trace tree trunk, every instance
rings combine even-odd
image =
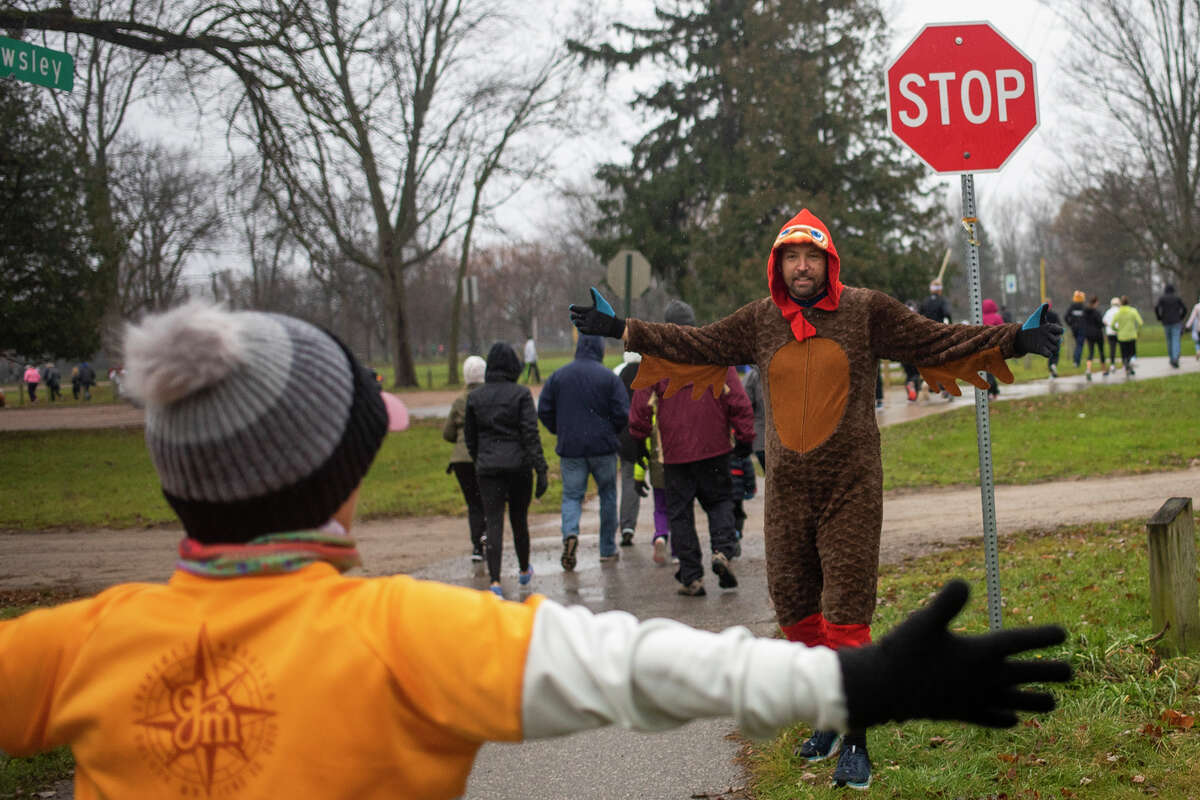
[[[456,277],[456,289],[451,313],[450,348],[448,355],[448,365],[449,385],[456,387],[459,383],[457,355],[462,303],[463,286],[466,279],[469,263],[470,249],[474,225],[479,211],[480,189],[477,185],[471,212],[464,235]]]
[[[418,387],[408,335],[405,305],[405,291],[402,271],[395,267],[388,267],[388,307],[389,316],[393,320],[392,359],[395,375],[393,387]]]

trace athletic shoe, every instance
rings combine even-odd
[[[836,751],[842,740],[841,734],[832,730],[816,730],[811,737],[803,742],[794,750],[794,754],[799,756],[811,762],[821,761],[829,757]]]
[[[735,588],[738,584],[737,580],[730,568],[728,558],[724,553],[718,552],[713,555],[712,560],[712,570],[718,576],[720,588]]]
[[[488,588],[491,592],[502,599],[504,598],[503,588],[499,585],[493,585]]]
[[[633,546],[634,530],[630,528],[622,529],[621,536],[620,546],[626,547],[629,546]]]
[[[531,582],[534,572],[532,565],[530,565],[528,569],[524,571],[520,571],[518,574],[518,581],[521,586],[527,585]]]
[[[865,748],[857,745],[850,745],[843,748],[839,757],[832,779],[834,787],[848,786],[850,788],[864,790],[870,787],[871,779],[871,764]]]
[[[884,404],[882,400],[876,400],[875,407],[876,411],[882,411],[884,407]]]
[[[1048,367],[1051,378],[1058,378],[1057,368],[1055,364],[1051,363]]]
[[[578,545],[578,536],[570,536],[564,539],[563,552],[560,561],[562,567],[564,571],[570,572],[574,570],[577,562],[576,553]]]
[[[706,592],[701,579],[697,579],[690,583],[682,586],[676,591],[679,595],[695,597],[705,596]]]
[[[911,381],[905,383],[908,402],[915,402],[917,399],[917,392],[913,382]]]
[[[601,555],[599,559],[601,563],[610,563],[619,560],[620,554],[616,550],[612,553],[607,555]]]
[[[662,566],[666,564],[667,558],[667,541],[666,537],[660,536],[653,539],[653,560],[655,564]]]
[[[1087,372],[1085,377],[1087,382],[1092,382],[1093,380],[1092,374],[1089,372]]]
[[[471,559],[474,562],[480,562],[484,560],[484,555],[482,547],[475,547],[472,552]]]

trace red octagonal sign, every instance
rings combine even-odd
[[[930,24],[923,28],[887,69],[887,100],[890,131],[939,174],[997,171],[1039,125],[1034,63],[987,22]]]

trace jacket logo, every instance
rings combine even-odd
[[[141,729],[136,739],[142,756],[158,776],[175,786],[180,796],[234,796],[262,769],[261,758],[272,753],[277,735],[275,713],[269,706],[274,697],[261,663],[243,648],[224,642],[212,643],[203,624],[194,645],[175,649],[159,658],[141,681],[135,700],[135,722]]]

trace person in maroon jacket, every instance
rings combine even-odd
[[[708,516],[713,571],[721,588],[735,588],[738,583],[729,565],[737,549],[733,510],[732,481],[729,465],[731,451],[744,458],[752,452],[754,437],[754,415],[750,402],[734,368],[729,366],[719,398],[708,390],[694,398],[695,392],[680,392],[681,385],[669,385],[665,379],[650,387],[636,390],[629,412],[629,432],[638,447],[651,435],[653,420],[650,398],[658,397],[657,419],[662,445],[670,535],[680,566],[674,577],[682,584],[679,593],[686,596],[705,596],[703,560],[695,524],[693,500],[698,500]],[[665,322],[694,327],[696,315],[687,303],[673,299],[665,309]],[[732,447],[730,436],[731,427],[737,444]]]

